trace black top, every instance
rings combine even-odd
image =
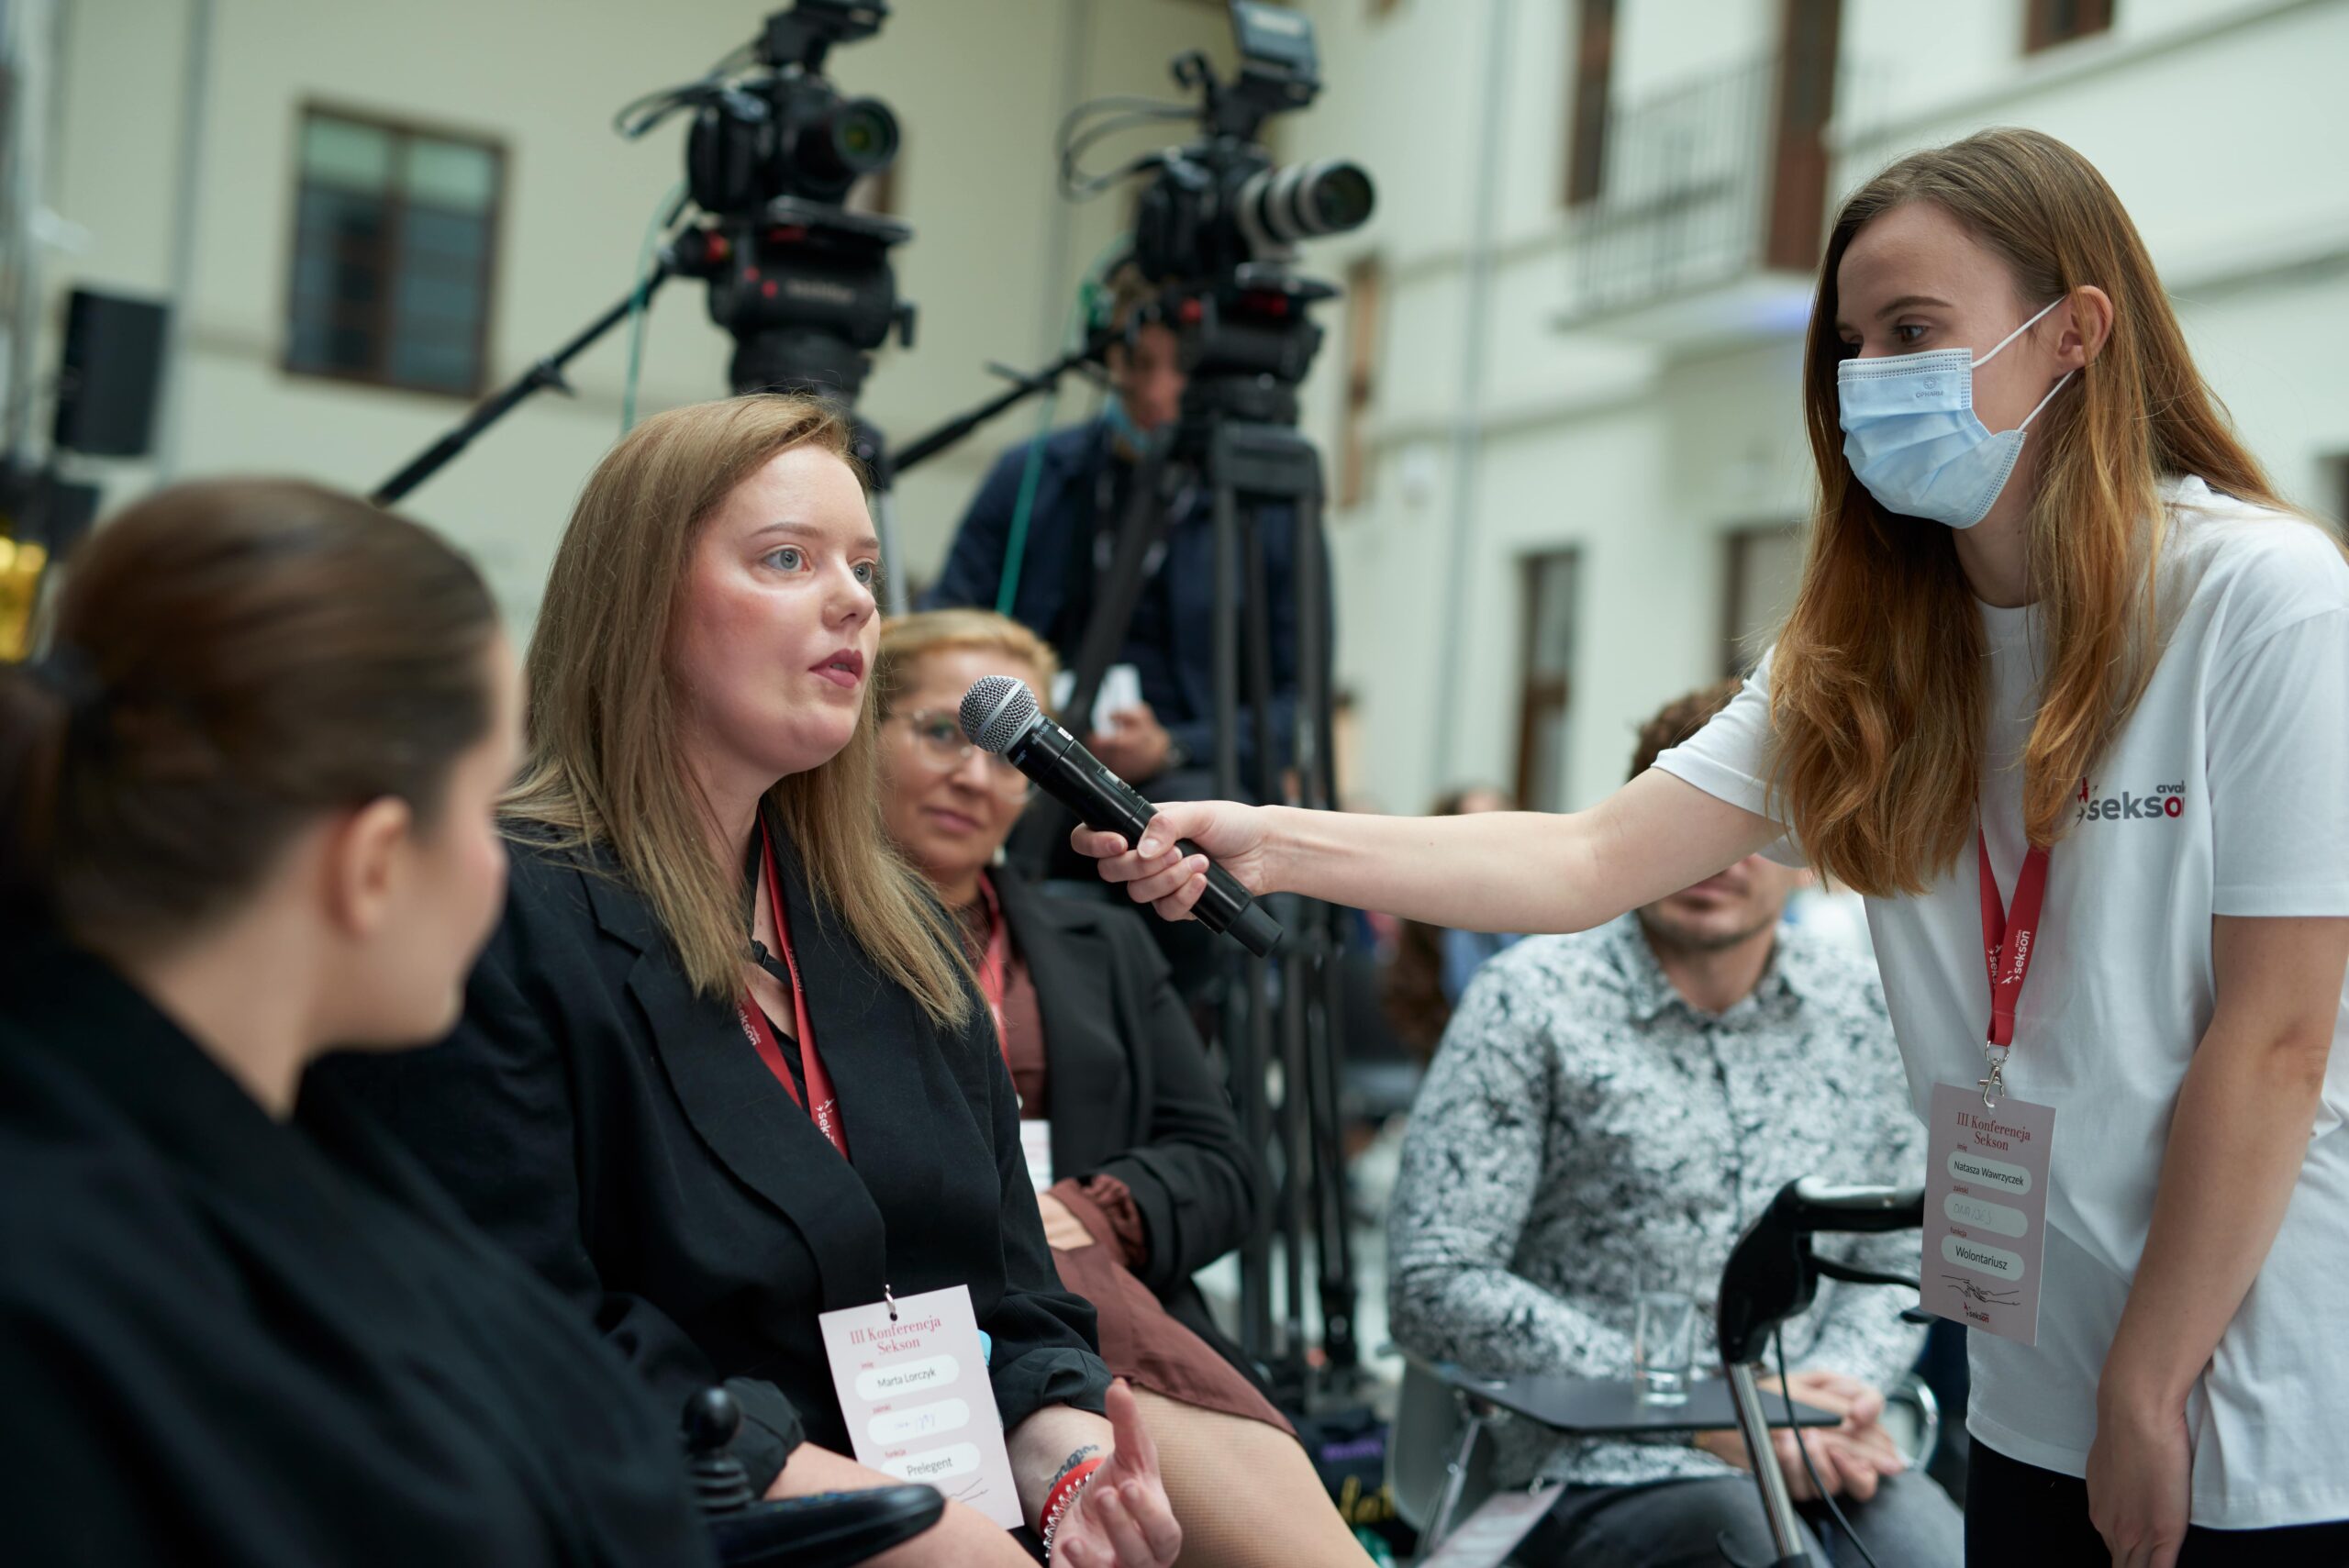
[[[1056,1177],[1115,1176],[1130,1191],[1146,1226],[1150,1253],[1137,1273],[1178,1318],[1237,1362],[1240,1358],[1214,1324],[1190,1275],[1246,1240],[1269,1212],[1270,1186],[1260,1162],[1248,1150],[1230,1104],[1143,919],[1129,908],[1047,893],[1019,877],[998,873],[995,879],[1011,940],[1028,964],[1039,1003],[1049,1084],[1053,1167]]]
[[[1007,1429],[1047,1404],[1100,1410],[1108,1375],[1095,1354],[1092,1308],[1059,1287],[1023,1162],[1015,1095],[976,990],[968,1025],[944,1032],[851,940],[837,917],[814,906],[796,857],[778,832],[777,862],[816,1045],[833,1083],[852,1161],[845,1162],[755,1054],[732,1000],[696,995],[652,911],[603,851],[515,844],[507,914],[469,983],[464,1022],[444,1046],[399,1057],[341,1058],[313,1073],[319,1087],[361,1096],[418,1152],[474,1219],[559,1287],[651,1382],[666,1406],[718,1375],[736,1393],[747,1418],[734,1450],[763,1488],[802,1438],[850,1451],[816,1320],[820,1312],[964,1284],[992,1343],[991,1380]]]
[[[29,1564],[417,1565],[460,1568],[707,1562],[707,1532],[687,1496],[676,1403],[662,1411],[553,1294],[476,1234],[387,1137],[349,1111],[305,1103],[292,1124],[275,1122],[176,1026],[95,959],[52,950],[0,979],[0,1557]]]

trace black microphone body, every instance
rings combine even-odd
[[[1139,845],[1143,828],[1156,816],[1155,806],[1100,762],[1065,728],[1039,712],[1030,726],[1002,751],[1005,758],[1094,830],[1119,833],[1131,845]],[[1211,931],[1229,934],[1256,957],[1268,957],[1283,940],[1284,930],[1236,878],[1209,861],[1205,889],[1192,914]],[[1176,845],[1186,856],[1204,852],[1186,839]]]

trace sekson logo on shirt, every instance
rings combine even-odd
[[[2125,789],[2108,792],[2082,779],[2076,800],[2076,823],[2105,820],[2166,822],[2182,818],[2185,808],[2185,782],[2158,784],[2143,794]]]

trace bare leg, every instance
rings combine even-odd
[[[1371,1562],[1330,1502],[1306,1452],[1291,1436],[1260,1422],[1186,1405],[1138,1387],[1134,1391],[1159,1452],[1163,1482],[1185,1538],[1177,1568],[1363,1568]]]

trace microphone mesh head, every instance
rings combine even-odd
[[[968,740],[989,753],[1001,754],[1033,724],[1038,715],[1038,704],[1027,684],[1009,676],[991,675],[974,682],[959,706],[959,724]]]

